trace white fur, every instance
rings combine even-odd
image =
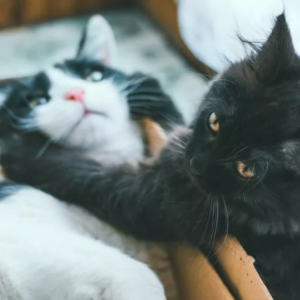
[[[13,191],[9,197],[0,201],[0,250],[0,299],[15,300],[59,300],[86,300],[165,300],[163,288],[153,271],[137,260],[147,263],[152,259],[148,245],[123,235],[107,224],[95,218],[79,207],[69,206],[42,192],[31,188],[24,188],[19,191]],[[112,164],[129,163],[134,166],[143,158],[143,144],[140,130],[130,119],[127,105],[123,95],[109,79],[94,83],[68,76],[61,71],[52,68],[46,71],[53,85],[50,91],[51,102],[35,108],[35,122],[51,139],[78,150],[83,154],[103,163]],[[83,104],[64,99],[65,93],[74,88],[80,88],[86,91],[84,102],[85,108],[105,115],[92,114],[84,116]],[[101,18],[95,17],[87,27],[93,31],[86,36],[96,40],[96,24],[100,25],[99,32],[110,39],[109,44],[111,49],[111,33],[104,34],[109,27]],[[86,44],[81,55],[89,53],[90,49]],[[102,42],[93,41],[95,45],[108,45],[102,38]],[[166,254],[160,246],[155,246],[158,252]]]
[[[79,57],[86,58],[93,58],[97,60],[105,62],[106,64],[113,65],[115,64],[117,50],[116,49],[116,45],[114,35],[112,30],[110,26],[107,22],[102,16],[96,15],[90,19],[86,29],[86,38],[90,41],[85,43],[79,54]]]
[[[140,130],[136,123],[130,120],[128,105],[125,96],[113,81],[113,79],[105,79],[99,82],[91,82],[71,76],[58,69],[50,68],[46,73],[51,82],[51,88],[49,92],[51,99],[47,104],[35,108],[35,122],[39,128],[47,134],[51,140],[58,141],[70,147],[80,150],[84,155],[101,161],[107,164],[119,164],[124,162],[134,165],[143,158],[143,144]],[[78,88],[85,90],[84,105],[78,102],[67,100],[65,98],[66,93],[71,90]],[[86,115],[84,114],[85,108],[96,113]]]
[[[30,188],[23,188],[0,203],[0,217],[1,221],[0,234],[0,247],[1,251],[0,262],[0,278],[6,278],[5,286],[10,288],[0,290],[1,299],[8,299],[13,293],[20,298],[11,297],[11,299],[38,300],[55,300],[59,299],[72,300],[81,300],[88,299],[102,300],[112,299],[116,300],[165,299],[163,288],[154,273],[145,265],[133,259],[116,249],[106,245],[99,241],[99,235],[109,232],[108,226],[79,209],[66,206],[47,194]],[[122,244],[126,238],[122,241],[121,234],[118,242]]]

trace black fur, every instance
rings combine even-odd
[[[220,80],[215,82],[205,98],[196,120],[193,133],[182,136],[182,143],[188,143],[186,149],[170,144],[152,166],[142,166],[138,172],[124,169],[105,169],[91,161],[78,157],[56,147],[50,147],[42,158],[34,159],[34,145],[25,141],[20,144],[7,146],[2,157],[2,162],[7,173],[12,179],[39,187],[63,200],[82,206],[99,217],[111,223],[119,229],[143,239],[170,241],[185,240],[198,247],[209,249],[215,238],[229,233],[237,237],[245,248],[256,260],[256,266],[275,300],[300,300],[300,159],[300,61],[293,48],[289,31],[283,15],[277,18],[276,25],[267,42],[248,59],[230,67]],[[240,160],[255,169],[256,177],[246,180],[237,175],[236,166]],[[208,118],[213,111],[217,114],[221,130],[216,135],[209,129]],[[201,170],[201,176],[197,176],[197,169]],[[193,157],[193,161],[192,170],[190,163]],[[17,147],[25,150],[20,152]]]
[[[0,184],[0,201],[3,200],[8,197],[14,194],[23,188],[24,188],[24,186],[17,184],[14,183],[9,181],[1,181]]]

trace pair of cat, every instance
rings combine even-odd
[[[143,117],[147,116],[159,124],[168,133],[172,128],[183,124],[183,119],[171,100],[163,91],[156,80],[143,74],[126,75],[112,67],[116,54],[116,47],[112,30],[102,17],[96,15],[88,23],[81,40],[78,52],[75,58],[56,65],[34,76],[1,84],[0,133],[4,147],[6,139],[18,140],[23,137],[39,149],[36,157],[42,157],[49,147],[58,146],[82,157],[91,159],[95,164],[100,163],[108,167],[126,164],[135,170],[147,154],[148,148],[142,125]],[[75,205],[68,205],[37,189],[3,180],[0,184],[0,246],[1,250],[0,265],[0,298],[4,300],[88,299],[101,300],[141,299],[158,300],[166,299],[164,290],[158,278],[148,266],[154,254],[162,260],[160,268],[165,269],[169,274],[162,275],[172,282],[173,278],[167,255],[163,246],[141,242],[123,234],[93,216],[85,210]],[[176,299],[176,295],[170,295],[169,299]]]
[[[237,237],[248,253],[255,258],[255,265],[275,300],[300,300],[300,294],[300,159],[300,58],[296,55],[285,16],[280,14],[267,41],[261,45],[252,42],[253,52],[244,60],[232,65],[213,82],[201,105],[192,130],[177,137],[177,143],[169,143],[152,165],[141,165],[138,169],[110,168],[56,147],[51,147],[37,160],[33,155],[35,148],[25,140],[18,143],[8,143],[2,155],[2,162],[7,173],[14,180],[36,186],[63,200],[83,207],[101,219],[140,239],[160,241],[186,241],[209,252],[215,238],[230,234]],[[15,145],[22,145],[23,151],[18,151]]]

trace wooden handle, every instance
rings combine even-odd
[[[173,259],[176,278],[182,295],[182,299],[187,300],[234,300],[234,299],[212,265],[211,265],[203,254],[187,246],[181,246],[175,247],[170,251]]]
[[[164,147],[166,144],[166,136],[163,130],[160,126],[160,125],[155,122],[151,119],[147,117],[146,116],[143,120],[144,129],[146,138],[150,149],[152,153],[152,157],[156,157]]]
[[[217,243],[215,247],[216,254],[221,268],[229,283],[232,289],[240,299],[245,300],[271,300],[273,299],[254,266],[254,261],[253,257],[249,256],[235,238],[229,237],[224,241]]]

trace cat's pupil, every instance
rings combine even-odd
[[[218,119],[215,113],[213,113],[215,112],[211,113],[208,120],[208,124],[211,129],[214,133],[217,133],[219,130],[219,124]]]
[[[43,96],[39,97],[34,97],[35,96],[31,97],[27,97],[28,103],[29,101],[30,106],[35,107],[33,106],[43,105],[47,104],[50,100],[50,97]]]
[[[91,73],[86,79],[89,81],[94,82],[98,82],[102,80],[103,78],[103,73],[99,71],[95,71]]]
[[[239,175],[247,179],[249,179],[255,176],[255,174],[254,170],[253,170],[245,164],[241,162],[240,161],[237,165],[237,170]]]
[[[43,97],[43,98],[40,99],[40,104],[46,104],[47,103],[47,99]]]

